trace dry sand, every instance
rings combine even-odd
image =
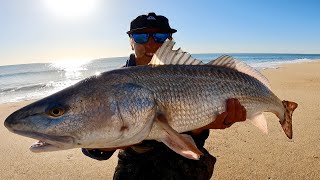
[[[297,102],[299,106],[293,115],[293,128],[294,136],[293,140],[287,139],[280,126],[276,117],[270,113],[265,113],[268,122],[269,130],[269,135],[262,134],[259,130],[249,123],[239,123],[226,130],[212,130],[209,138],[206,143],[206,148],[218,159],[212,179],[297,179],[320,179],[320,61],[317,62],[285,65],[278,69],[270,69],[262,72],[270,81],[273,91],[277,94],[279,98]],[[117,161],[116,153],[107,161],[98,161],[85,157],[79,149],[37,154],[30,152],[28,148],[35,140],[16,135],[11,133],[2,125],[5,118],[13,111],[31,102],[0,104],[0,117],[1,121],[0,130],[0,137],[1,141],[0,148],[0,179],[112,179],[113,174]]]

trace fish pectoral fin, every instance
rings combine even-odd
[[[191,136],[184,134],[180,134],[171,127],[168,123],[164,115],[158,115],[156,121],[159,125],[166,133],[166,134],[165,138],[158,140],[162,142],[175,152],[189,159],[199,160],[200,156],[204,154],[196,147],[196,145]]]
[[[268,134],[268,129],[266,119],[264,115],[261,113],[259,113],[249,118],[251,120],[250,122],[264,133],[267,134]]]
[[[180,137],[169,135],[171,134],[167,134],[167,136],[163,139],[158,140],[162,142],[172,150],[177,153],[189,159],[198,160],[199,160],[201,155],[203,155],[203,154],[196,146],[191,136],[184,134],[180,134]]]

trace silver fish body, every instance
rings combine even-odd
[[[78,147],[116,147],[134,144],[146,139],[161,139],[164,135],[162,130],[154,122],[156,114],[161,113],[167,117],[169,125],[178,132],[185,132],[205,126],[214,120],[216,115],[225,110],[225,101],[229,98],[237,98],[246,109],[248,118],[258,112],[269,111],[276,113],[281,117],[285,110],[280,100],[266,87],[260,81],[246,74],[227,68],[205,65],[165,65],[156,67],[150,66],[144,66],[114,70],[82,81],[68,88],[25,107],[9,116],[5,122],[6,127],[13,132],[41,140],[53,144],[61,149],[66,149]],[[64,111],[62,116],[56,117],[54,113],[60,110]],[[35,151],[42,151],[43,149],[36,147]]]
[[[147,139],[155,139],[162,142],[174,151],[190,159],[198,159],[202,153],[195,145],[191,137],[179,133],[208,127],[215,119],[217,115],[225,111],[225,103],[227,99],[237,98],[247,111],[247,118],[252,120],[256,126],[265,131],[267,127],[262,112],[272,112],[279,118],[281,126],[288,137],[292,139],[292,113],[297,106],[295,102],[282,101],[273,94],[266,78],[251,67],[228,56],[222,56],[206,64],[193,58],[187,53],[180,50],[171,50],[175,42],[168,40],[157,50],[149,65],[117,69],[88,78],[70,87],[20,109],[9,116],[5,121],[5,126],[14,133],[40,140],[31,146],[31,152],[43,152],[83,147],[88,148],[115,148],[133,145]]]

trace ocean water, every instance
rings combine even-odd
[[[87,77],[98,74],[102,72],[118,68],[125,64],[127,57],[120,57],[116,58],[108,58],[89,61],[80,61],[48,63],[22,64],[18,65],[0,66],[0,103],[17,102],[27,100],[39,99],[54,93],[67,87]],[[270,68],[278,68],[281,64],[307,62],[315,61],[320,59],[320,54],[272,54],[250,53],[237,53],[231,54],[234,58],[245,62],[258,70]],[[205,62],[207,62],[220,56],[221,54],[212,53],[210,54],[193,54],[194,57]]]

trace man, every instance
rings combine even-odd
[[[114,175],[115,180],[124,179],[210,179],[213,173],[213,170],[216,159],[203,147],[205,142],[209,135],[209,129],[204,128],[185,133],[192,136],[198,148],[204,155],[198,160],[190,160],[174,152],[161,142],[153,141],[143,141],[141,144],[128,147],[118,153],[119,160]],[[130,44],[135,53],[131,54],[125,65],[126,67],[131,66],[145,65],[149,63],[153,55],[166,39],[171,39],[176,30],[171,28],[167,18],[153,13],[139,16],[131,22],[130,29],[127,33],[130,38]],[[223,129],[231,126],[235,122],[246,120],[246,112],[243,106],[235,99],[229,99],[227,102],[227,112],[219,115],[210,128],[219,129]],[[115,150],[107,149],[83,149],[84,154],[92,158],[99,160],[105,160],[111,157]]]

